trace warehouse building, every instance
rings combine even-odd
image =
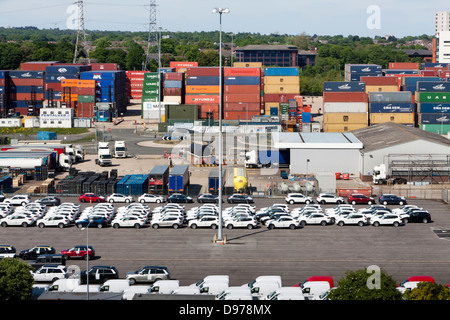
[[[327,172],[336,173],[347,173],[351,176],[359,176],[359,167],[360,151],[363,147],[362,142],[349,132],[340,133],[336,132],[329,133],[317,132],[281,132],[279,133],[272,133],[273,147],[277,149],[290,149],[290,174],[314,174]]]
[[[403,176],[399,172],[404,171],[404,178],[408,181],[426,181],[431,183],[448,181],[448,175],[450,168],[450,140],[440,135],[413,127],[391,122],[384,123],[352,131],[354,135],[364,146],[360,151],[360,173],[362,178],[366,181],[371,178],[374,167],[384,163],[389,170],[389,175]]]

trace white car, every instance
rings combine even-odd
[[[0,224],[2,227],[13,226],[18,226],[27,227],[32,225],[36,221],[30,216],[28,216],[24,214],[16,214],[14,213],[0,220]]]
[[[38,282],[53,282],[59,279],[63,279],[67,277],[67,269],[65,266],[53,265],[45,265],[41,267],[35,272],[31,272],[35,281]]]
[[[121,203],[129,203],[134,201],[133,197],[124,195],[119,193],[114,193],[107,197],[106,201],[110,203],[118,202]]]
[[[303,195],[304,194],[298,193],[291,193],[286,195],[285,200],[288,204],[303,203],[308,204],[313,203],[313,199],[311,197]]]
[[[179,216],[168,216],[162,217],[159,219],[152,219],[150,224],[152,228],[156,229],[160,227],[171,227],[175,229],[176,229],[182,226],[183,222],[183,218]]]
[[[16,250],[14,246],[10,245],[0,245],[0,259],[9,257],[10,258],[15,258],[16,256]]]
[[[139,228],[142,227],[146,223],[146,219],[142,218],[143,217],[131,216],[125,216],[120,218],[116,218],[111,222],[112,228],[129,227]]]
[[[160,203],[165,202],[165,201],[164,197],[156,195],[150,194],[145,193],[138,197],[138,202],[143,203]]]
[[[323,194],[319,194],[317,198],[316,197],[317,202],[323,204],[332,203],[337,204],[341,204],[345,203],[345,199],[341,197],[337,196],[333,194],[325,193],[321,193]]]
[[[383,214],[385,215],[372,217],[370,220],[370,224],[374,226],[387,225],[392,225],[396,227],[401,226],[399,225],[403,224],[402,220],[399,215],[393,214]]]
[[[53,226],[58,226],[56,227],[62,228],[67,227],[70,223],[69,219],[65,216],[61,215],[55,215],[51,216],[47,216],[41,219],[37,220],[36,225],[41,228]]]
[[[266,224],[268,229],[280,228],[284,228],[295,229],[299,227],[300,227],[300,221],[296,219],[291,216],[288,216],[284,215],[282,216],[281,216],[276,219],[267,221]]]
[[[351,213],[347,215],[338,216],[335,221],[336,224],[340,226],[349,225],[354,225],[363,226],[369,224],[368,220],[363,214],[359,213]]]
[[[20,205],[24,206],[29,203],[31,202],[31,198],[27,195],[16,195],[12,197],[4,200],[4,203],[8,203],[14,205]]]
[[[303,226],[313,224],[319,224],[323,226],[325,226],[332,223],[333,220],[328,216],[322,213],[312,213],[308,215],[302,215],[298,217],[301,226]]]
[[[256,227],[257,227],[257,221],[253,218],[249,216],[245,217],[242,217],[224,222],[225,226],[229,229],[238,228],[245,228],[252,229]]]
[[[219,221],[217,216],[209,215],[205,215],[199,219],[195,219],[191,220],[188,222],[188,226],[193,229],[195,229],[198,227],[203,227],[215,229],[219,226]]]

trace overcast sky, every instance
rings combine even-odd
[[[302,1],[298,0],[166,0],[157,0],[157,24],[168,31],[213,31],[219,29],[219,15],[211,13],[214,7],[230,8],[230,13],[222,15],[222,32],[245,32],[266,34],[275,32],[294,35],[304,33],[311,35],[357,35],[361,36],[392,35],[399,37],[410,35],[414,36],[423,34],[434,35],[436,11],[450,11],[450,4],[448,0],[343,0],[337,1],[325,0]],[[76,0],[69,1],[61,0],[0,0],[0,27],[15,27],[34,26],[41,29],[48,28],[70,29],[74,26],[73,18],[75,14],[72,7]],[[149,0],[84,0],[85,29],[93,30],[148,31],[149,15]]]

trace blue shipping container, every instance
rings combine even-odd
[[[421,82],[417,82],[417,91],[422,92],[450,92],[450,82],[439,81],[437,82],[425,82],[419,81]]]
[[[259,150],[258,155],[258,160],[260,164],[270,164],[274,163],[281,164],[290,164],[290,149],[280,149],[276,150]]]
[[[36,93],[44,93],[44,87],[42,86],[17,86],[11,85],[9,88],[9,92],[12,93],[30,93],[34,91]]]
[[[352,73],[349,75],[350,77],[349,81],[353,81],[351,82],[357,81],[357,82],[361,81],[361,77],[367,77],[365,76],[375,77],[382,76],[381,70],[380,72],[368,73]]]
[[[42,131],[38,131],[37,134],[37,140],[56,140],[57,138],[57,134],[56,132]]]
[[[80,79],[85,80],[109,80],[122,79],[126,79],[126,76],[125,71],[86,71],[80,73]]]
[[[220,80],[219,77],[215,76],[191,76],[186,78],[186,85],[218,85],[220,84]]]
[[[169,177],[168,188],[170,192],[182,192],[186,191],[186,187],[189,183],[189,166],[187,165],[175,165],[172,169],[169,174]]]
[[[66,74],[64,75],[45,75],[44,79],[46,83],[59,83],[63,80],[70,79],[68,80],[77,79],[80,77],[78,75],[74,75]]]
[[[403,75],[419,74],[419,70],[409,69],[385,69],[382,71],[386,74],[396,74]]]
[[[0,79],[6,79],[8,77],[9,73],[9,71],[7,70],[0,70]]]
[[[350,73],[354,73],[371,74],[376,74],[381,72],[383,68],[379,65],[371,64],[348,64],[344,67],[350,71]]]
[[[369,112],[376,113],[410,113],[414,112],[415,108],[415,105],[411,103],[399,103],[394,102],[390,103],[369,103]]]
[[[427,81],[428,82],[437,81],[441,81],[441,78],[437,77],[417,77],[411,76],[413,77],[404,77],[404,85],[407,86],[414,86],[416,89],[417,83],[418,81],[423,82]]]
[[[424,113],[450,113],[450,104],[434,103],[422,103],[418,105],[419,111],[419,112]]]
[[[87,66],[61,65],[55,65],[51,66],[47,66],[45,69],[45,73],[48,75],[78,75],[82,72],[86,71],[91,70],[91,66]]]
[[[423,69],[428,67],[435,68],[448,68],[449,63],[421,63],[421,68]]]
[[[430,113],[421,113],[420,116],[420,123],[423,124],[450,124],[450,117],[448,114]]]
[[[259,77],[246,76],[244,77],[237,77],[232,76],[228,77],[225,77],[224,80],[224,84],[227,85],[260,85],[261,83],[261,78]]]
[[[9,71],[9,77],[13,79],[43,79],[44,77],[44,72],[42,71],[19,71],[13,70],[15,71]]]
[[[183,81],[169,80],[165,80],[164,83],[164,87],[167,88],[182,88],[183,83],[181,82]]]
[[[266,67],[268,68],[264,68],[264,76],[299,76],[299,68],[297,67]]]
[[[353,81],[353,82],[331,81],[328,81],[324,82],[324,91],[327,92],[365,92],[365,82],[357,82]]]

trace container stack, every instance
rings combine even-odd
[[[261,112],[261,91],[260,87],[261,81],[261,68],[244,68],[228,67],[224,69],[224,104],[223,111],[224,119],[229,120],[233,120],[250,121],[254,115],[260,116]]]
[[[289,103],[289,100],[295,100],[296,96],[300,95],[299,70],[297,67],[271,67],[269,68],[264,68],[264,81],[263,85],[264,95],[264,104],[265,102],[264,110],[266,115],[279,116],[280,112],[280,103]],[[292,117],[297,115],[291,114]]]
[[[95,80],[62,80],[61,84],[63,95],[63,99],[62,101],[69,105],[69,101],[65,99],[69,96],[69,99],[74,99],[75,103],[72,102],[74,111],[74,116],[84,118],[82,117],[90,118],[94,116],[94,111],[96,96],[96,84]]]
[[[423,130],[441,134],[447,134],[450,130],[450,82],[440,81],[442,82],[418,82],[417,85],[416,95],[418,110],[418,121],[419,127]]]
[[[220,89],[220,67],[190,67],[186,69],[185,105],[197,105],[199,109],[199,114],[201,119],[206,119],[208,118],[219,119]]]
[[[368,103],[366,90],[366,86],[364,82],[348,81],[341,82],[339,81],[332,81],[328,82],[324,82],[323,98],[324,132],[343,132],[350,131],[366,127],[368,126]]]
[[[415,122],[415,104],[412,103],[411,92],[407,91],[400,91],[396,92],[369,92],[369,103],[370,125],[380,124],[386,122],[392,122],[405,125],[414,126]]]
[[[148,184],[149,174],[139,174],[137,175],[127,175],[122,178],[117,182],[116,187],[116,192],[126,195],[140,195],[148,192]]]
[[[441,81],[440,77],[435,77],[419,75],[417,76],[408,76],[402,77],[401,84],[401,91],[409,91],[412,93],[414,101],[415,101],[415,95],[417,87],[417,84],[420,80],[420,82],[425,81]]]
[[[161,84],[160,81],[161,81],[160,74],[157,72],[146,72],[145,74],[144,72],[144,77],[142,91],[142,99],[141,97],[142,102],[158,102],[161,100],[160,93]]]
[[[19,71],[9,71],[9,100],[10,108],[14,109],[16,113],[20,113],[20,115],[39,115],[39,109],[42,108],[44,99],[44,71],[33,71],[21,70]]]
[[[177,61],[171,61],[170,64],[170,68],[171,68],[176,72],[184,73],[186,72],[188,68],[194,67],[198,67],[198,62]]]
[[[126,71],[126,87],[127,97],[130,99],[141,99],[142,97],[143,86],[144,78],[144,74],[148,71]]]
[[[346,64],[345,67],[345,80],[346,82],[355,81],[361,81],[361,77],[366,76],[382,76],[382,68],[380,65],[370,64]]]
[[[2,117],[6,117],[8,111],[9,99],[9,71],[0,71],[0,114]]]
[[[171,103],[182,104],[184,95],[184,73],[176,72],[163,72],[164,79],[163,86],[163,102],[167,103]]]
[[[385,92],[400,91],[399,80],[395,77],[385,77],[363,76],[365,77],[361,77],[361,82],[365,82],[365,91],[366,93],[373,92]]]

